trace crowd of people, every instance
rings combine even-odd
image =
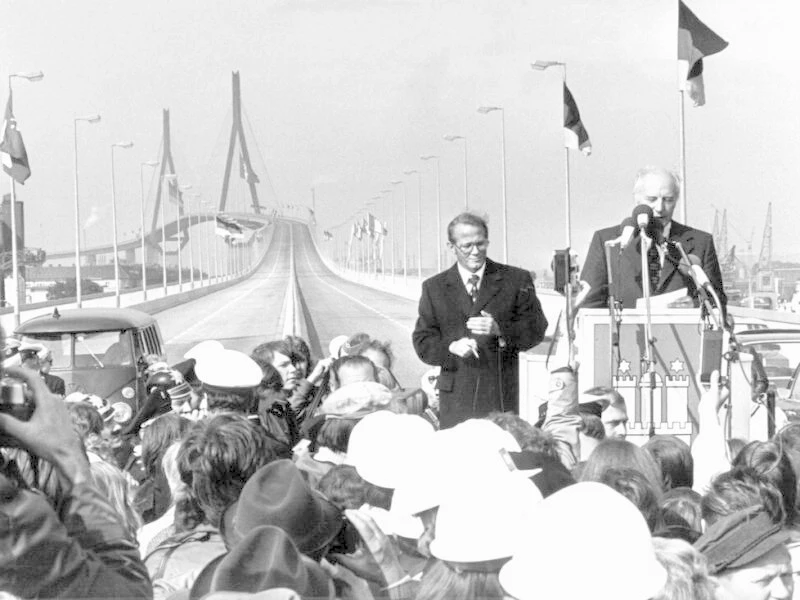
[[[581,382],[571,353],[550,358],[549,390],[534,424],[518,416],[517,369],[518,353],[542,341],[548,325],[528,271],[487,260],[488,226],[483,218],[464,212],[448,225],[448,245],[455,257],[454,266],[424,283],[412,342],[419,357],[433,367],[417,381],[397,381],[391,344],[364,332],[332,339],[324,357],[313,356],[305,340],[292,336],[260,343],[247,355],[211,339],[197,344],[174,366],[153,358],[145,367],[146,396],[131,419],[122,419],[108,401],[86,389],[64,396],[64,382],[47,372],[48,348],[9,339],[5,345],[4,373],[26,383],[26,394],[3,393],[0,421],[0,592],[13,597],[120,598],[192,598],[460,600],[587,600],[759,600],[791,598],[800,557],[799,494],[800,424],[788,424],[769,441],[728,440],[719,416],[727,394],[716,371],[702,393],[692,445],[676,437],[654,435],[641,448],[626,439],[628,415],[625,399],[614,389]],[[678,193],[677,178],[661,169],[645,169],[636,177],[635,198],[653,215],[651,291],[658,295],[686,282],[673,251],[684,247],[715,262],[713,244],[704,234],[671,221]],[[617,295],[598,273],[606,252],[597,251],[586,275],[599,303]],[[619,245],[620,226],[596,234],[597,248]],[[627,303],[649,283],[641,274],[628,274]]]
[[[361,333],[332,340],[325,358],[315,359],[303,339],[289,337],[260,344],[248,356],[210,340],[196,345],[177,366],[154,362],[147,369],[147,398],[131,421],[120,426],[106,401],[87,390],[62,397],[56,382],[42,373],[47,350],[6,341],[7,354],[23,353],[16,367],[6,361],[5,374],[25,382],[36,406],[28,421],[0,414],[3,443],[0,482],[0,590],[13,597],[122,598],[305,598],[480,599],[601,598],[634,600],[792,598],[795,573],[791,556],[798,551],[798,467],[800,463],[800,425],[789,425],[768,441],[733,444],[726,440],[716,414],[724,399],[716,375],[700,401],[700,430],[691,447],[675,437],[655,436],[641,448],[626,440],[627,412],[623,398],[611,388],[580,389],[577,371],[567,366],[553,370],[539,423],[529,423],[512,412],[494,412],[441,429],[434,370],[415,383],[395,380],[391,345]]]

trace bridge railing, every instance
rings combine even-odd
[[[119,306],[136,308],[152,314],[190,301],[231,286],[249,277],[259,266],[266,256],[272,240],[274,227],[266,226],[257,232],[253,233],[248,243],[242,246],[243,251],[238,262],[232,262],[229,270],[225,269],[224,261],[217,261],[218,268],[214,269],[214,262],[210,260],[210,268],[202,268],[207,276],[202,278],[196,278],[193,285],[190,279],[181,283],[169,281],[167,286],[148,286],[145,295],[141,289],[121,290],[119,297]],[[51,314],[54,308],[77,308],[76,298],[64,298],[49,301],[20,305],[20,322],[45,314]],[[116,295],[114,291],[82,296],[82,307],[116,307]],[[17,327],[13,307],[8,306],[0,309],[0,324],[7,335]]]

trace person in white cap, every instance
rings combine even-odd
[[[64,397],[66,388],[65,381],[61,378],[50,373],[53,363],[53,355],[51,350],[45,347],[39,354],[40,364],[40,373],[50,391],[55,394]]]

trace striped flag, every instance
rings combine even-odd
[[[591,155],[592,147],[588,134],[582,122],[578,108],[572,95],[565,82],[563,88],[564,116],[565,145],[567,148],[578,149],[587,156]]]
[[[678,27],[678,54],[679,76],[679,89],[686,91],[693,101],[695,107],[705,105],[705,97],[703,77],[703,58],[720,52],[728,46],[728,42],[724,40],[702,22],[696,16],[683,2],[679,0]]]
[[[11,92],[6,105],[0,140],[0,156],[2,160],[3,170],[17,182],[23,184],[30,177],[31,172],[25,146],[20,132],[18,131],[16,121],[13,115]]]
[[[236,239],[240,240],[244,238],[244,229],[238,222],[224,215],[217,215],[215,218],[215,230],[216,234],[226,239]]]

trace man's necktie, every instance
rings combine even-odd
[[[475,273],[469,278],[467,286],[467,290],[472,299],[473,302],[475,302],[478,296],[478,286],[479,278]]]
[[[648,270],[650,289],[651,293],[655,291],[658,285],[660,275],[661,265],[660,254],[655,243],[649,248],[647,255],[648,261]]]

